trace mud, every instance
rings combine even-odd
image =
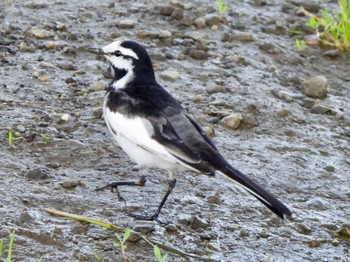
[[[113,248],[114,234],[101,228],[49,215],[42,209],[49,208],[100,219],[126,227],[133,227],[134,223],[128,212],[151,212],[155,210],[167,185],[167,175],[159,170],[148,170],[146,187],[140,188],[121,188],[121,193],[126,200],[126,206],[108,191],[94,192],[95,188],[117,180],[137,180],[141,172],[132,170],[133,165],[112,140],[100,115],[105,86],[108,82],[108,64],[84,50],[89,46],[101,47],[120,37],[136,40],[144,44],[152,57],[159,82],[180,101],[197,120],[215,131],[214,141],[230,163],[266,187],[290,207],[294,214],[291,220],[281,221],[253,198],[222,177],[211,178],[189,172],[179,172],[177,185],[161,214],[161,219],[173,225],[167,227],[159,225],[148,235],[187,251],[221,261],[334,261],[348,261],[350,237],[344,233],[350,222],[349,142],[350,78],[349,54],[333,52],[313,46],[299,52],[294,45],[295,37],[288,34],[292,28],[304,30],[305,17],[295,15],[301,3],[275,0],[259,1],[229,1],[229,10],[220,17],[215,1],[197,1],[184,4],[176,1],[161,3],[154,1],[71,1],[1,1],[0,6],[0,110],[1,114],[0,189],[0,235],[6,251],[11,230],[16,229],[12,261],[96,261],[94,253],[105,261],[122,261],[120,249]],[[323,75],[328,80],[328,95],[323,100],[304,96],[301,91],[304,79]],[[128,244],[127,256],[130,261],[156,261],[151,248],[142,242]],[[243,119],[238,129],[232,130],[220,125],[222,116],[241,112]],[[309,8],[336,8],[334,1],[312,2],[304,1]],[[159,77],[164,70],[176,71],[180,77],[172,81]],[[168,253],[168,261],[188,261],[192,260]],[[310,109],[320,101],[327,106],[320,111]],[[8,139],[8,132],[14,133],[13,142]]]

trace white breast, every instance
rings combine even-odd
[[[181,165],[178,160],[169,153],[165,147],[152,138],[152,134],[154,133],[153,127],[149,121],[139,117],[129,118],[117,112],[113,112],[106,106],[106,102],[105,100],[104,109],[104,116],[108,129],[121,147],[130,158],[140,166],[155,167],[168,170],[173,170],[179,168]]]

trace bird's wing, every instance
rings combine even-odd
[[[206,134],[204,130],[192,119],[180,109],[169,106],[164,110],[162,112],[161,117],[154,119],[150,118],[149,120],[153,127],[154,131],[152,138],[165,147],[169,152],[169,153],[182,162],[201,172],[208,174],[214,174],[215,169],[208,160],[210,158],[221,157],[212,141]]]

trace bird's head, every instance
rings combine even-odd
[[[104,55],[111,64],[114,71],[114,77],[113,81],[110,86],[110,87],[115,89],[124,88],[132,82],[135,84],[144,84],[149,83],[155,81],[155,78],[151,60],[147,52],[144,47],[137,43],[133,41],[115,41],[101,49],[89,48],[88,51],[99,54],[100,55]]]

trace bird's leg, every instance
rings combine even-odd
[[[131,181],[117,182],[113,182],[102,187],[96,188],[95,191],[101,191],[105,189],[110,188],[112,193],[116,193],[119,201],[124,201],[125,203],[125,199],[120,195],[119,189],[118,191],[118,186],[144,186],[146,182],[147,181],[145,176],[143,175],[142,174],[139,181]]]
[[[163,224],[159,219],[158,221],[158,217],[161,211],[161,210],[172,191],[175,186],[177,181],[176,180],[173,175],[171,171],[169,171],[169,176],[171,180],[169,181],[168,188],[159,205],[156,212],[152,215],[147,215],[129,214],[129,215],[134,218],[140,220],[151,220],[156,221],[159,223]]]

